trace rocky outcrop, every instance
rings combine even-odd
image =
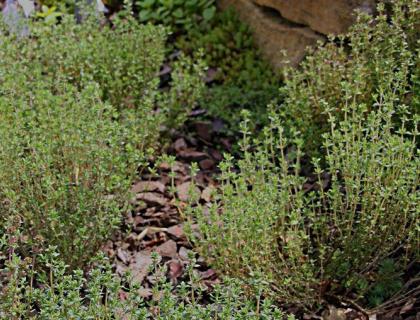
[[[354,22],[354,14],[356,10],[360,10],[371,13],[375,7],[375,0],[253,0],[258,5],[273,9],[280,13],[284,18],[309,27],[315,31],[324,34],[335,34],[345,32],[350,25]]]
[[[219,0],[220,8],[226,8],[232,6],[238,11],[241,17],[253,30],[256,42],[268,60],[277,68],[283,67],[285,59],[283,50],[286,54],[286,59],[294,66],[298,64],[304,56],[306,47],[314,45],[318,41],[325,41],[327,34],[337,34],[345,32],[355,19],[355,10],[360,10],[371,13],[375,10],[375,0]]]
[[[296,65],[303,58],[306,47],[314,44],[318,41],[323,41],[323,36],[316,33],[307,27],[292,23],[284,19],[273,10],[268,10],[257,5],[252,0],[220,0],[220,7],[225,8],[232,6],[237,10],[242,20],[249,24],[254,33],[255,39],[257,44],[261,49],[266,58],[272,63],[274,67],[279,68],[284,65],[285,60],[289,60],[292,65]]]

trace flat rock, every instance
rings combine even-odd
[[[193,161],[197,162],[202,160],[208,157],[208,156],[206,153],[194,150],[195,149],[186,149],[178,152],[177,155],[182,159],[188,161]]]
[[[117,256],[125,265],[129,260],[129,256],[128,252],[122,249],[123,248],[118,248],[117,251]]]
[[[202,279],[209,279],[214,278],[218,275],[217,274],[213,269],[209,269],[203,272],[200,272],[200,275]]]
[[[171,260],[169,263],[169,275],[171,279],[175,280],[182,275],[183,271],[183,266],[181,262],[176,260]]]
[[[189,255],[188,257],[190,250],[184,247],[181,247],[178,254],[179,256],[182,260],[187,261],[189,260]]]
[[[213,159],[219,162],[223,160],[223,155],[220,153],[221,152],[215,149],[211,149],[210,148],[209,153]]]
[[[202,199],[207,202],[210,202],[212,199],[212,197],[216,189],[216,188],[210,185],[203,189],[203,190],[201,194],[201,199]]]
[[[203,170],[209,170],[215,167],[215,163],[216,162],[211,159],[204,159],[199,162],[199,167]]]
[[[195,123],[195,128],[197,133],[200,138],[206,141],[210,141],[212,136],[212,126],[210,122],[199,121]]]
[[[349,28],[351,24],[355,22],[355,10],[363,11],[370,14],[374,12],[376,7],[376,0],[301,0],[297,1],[285,0],[252,0],[257,4],[276,11],[284,18],[295,23],[310,27],[314,31],[324,34],[338,34],[343,33]]]
[[[173,148],[178,152],[187,148],[187,144],[183,138],[178,138],[173,144]]]
[[[222,9],[233,6],[238,12],[242,20],[248,24],[253,31],[256,42],[267,59],[276,68],[282,68],[285,64],[285,60],[289,61],[292,66],[297,66],[305,55],[307,47],[316,45],[318,41],[324,42],[329,34],[335,35],[345,33],[356,20],[355,10],[359,10],[369,14],[375,14],[377,0],[301,0],[297,1],[287,0],[219,0],[219,4]],[[286,52],[286,57],[282,55],[282,50]]]
[[[118,260],[115,264],[115,271],[118,275],[123,276],[127,272],[128,268],[127,266],[119,261]]]
[[[291,66],[296,66],[304,58],[307,46],[313,46],[319,41],[326,41],[325,37],[306,26],[292,23],[273,11],[257,5],[251,0],[219,0],[220,8],[226,8],[233,6],[238,12],[241,19],[248,24],[253,32],[255,41],[265,57],[275,68],[280,69],[286,65],[286,60],[289,60]],[[283,54],[283,49],[286,54],[286,58]],[[292,1],[294,3],[299,1]]]

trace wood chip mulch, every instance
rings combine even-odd
[[[141,295],[146,299],[152,297],[153,278],[149,271],[152,261],[151,252],[157,252],[161,257],[160,265],[165,265],[168,279],[174,284],[189,278],[185,273],[186,265],[190,263],[189,255],[192,249],[191,245],[188,241],[184,232],[184,222],[181,217],[181,211],[187,206],[192,181],[196,192],[200,197],[200,203],[205,204],[211,202],[212,192],[217,186],[217,165],[222,159],[222,152],[230,151],[230,141],[226,138],[222,138],[217,143],[213,141],[220,138],[213,130],[212,123],[202,122],[192,123],[193,134],[188,136],[177,134],[166,153],[176,157],[176,161],[172,168],[165,162],[158,166],[157,175],[142,174],[132,186],[132,210],[125,215],[123,228],[113,239],[107,243],[104,250],[112,260],[117,273],[123,275],[126,271],[130,271],[135,280],[142,285]],[[203,258],[194,253],[196,260],[194,270],[202,285],[209,288],[220,281],[217,272],[209,267]],[[191,163],[198,163],[199,173],[193,178],[190,174]],[[175,173],[175,179],[171,180],[171,172]]]

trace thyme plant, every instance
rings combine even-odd
[[[144,168],[150,156],[159,146],[157,141],[164,127],[180,125],[199,96],[203,85],[201,80],[203,67],[200,62],[193,64],[189,59],[181,59],[173,73],[174,84],[168,93],[158,89],[159,79],[157,73],[163,60],[165,32],[161,27],[142,26],[124,12],[115,18],[113,27],[100,25],[96,15],[88,15],[82,24],[77,24],[74,17],[64,16],[58,25],[45,24],[41,21],[28,21],[30,36],[21,38],[3,28],[0,44],[0,83],[0,134],[0,234],[7,234],[6,222],[18,217],[24,240],[19,250],[24,256],[33,255],[37,247],[55,246],[69,267],[82,267],[111,234],[121,219],[121,212],[126,209],[129,186],[138,168]]]
[[[351,44],[348,51],[344,45],[336,47],[331,43],[307,58],[300,71],[294,71],[294,77],[286,81],[287,111],[272,107],[271,124],[265,127],[262,139],[251,139],[248,120],[243,123],[243,159],[236,162],[229,155],[221,165],[221,189],[218,198],[209,208],[190,209],[192,219],[197,221],[200,228],[200,237],[191,235],[192,240],[215,267],[234,277],[252,277],[256,274],[271,285],[273,294],[280,302],[296,304],[311,308],[332,298],[351,299],[363,304],[381,303],[399,290],[401,277],[411,263],[419,259],[419,198],[418,103],[417,80],[413,62],[418,58],[418,42],[413,38],[415,22],[412,18],[419,13],[414,1],[395,1],[392,7],[392,16],[388,20],[383,5],[379,5],[379,15],[375,18],[362,15],[350,34]],[[322,157],[314,157],[309,167],[303,150],[313,150],[312,143],[323,152]],[[380,286],[385,274],[390,279],[395,279],[396,285]],[[313,172],[315,183],[308,176],[308,169]],[[295,116],[284,118],[287,112]]]
[[[85,263],[113,231],[120,220],[120,211],[124,204],[131,177],[136,170],[141,155],[138,151],[124,148],[127,132],[125,127],[112,120],[115,109],[101,101],[99,91],[95,85],[88,86],[80,92],[71,85],[64,83],[55,89],[62,91],[54,94],[41,82],[32,86],[33,91],[25,96],[15,96],[13,92],[3,93],[0,98],[0,132],[2,137],[0,145],[0,164],[1,232],[7,232],[3,228],[7,221],[16,217],[20,219],[26,241],[19,249],[26,255],[31,255],[32,247],[40,245],[39,241],[56,246],[63,255],[68,265],[75,266]]]
[[[319,152],[322,144],[322,134],[328,130],[326,105],[334,109],[334,115],[342,120],[348,102],[343,96],[342,92],[351,88],[355,102],[360,104],[364,103],[373,110],[377,107],[375,103],[379,95],[391,95],[398,101],[406,103],[412,113],[419,113],[418,103],[411,103],[412,100],[418,100],[419,90],[409,90],[412,83],[418,80],[419,74],[420,30],[418,24],[420,20],[420,7],[417,0],[395,0],[387,2],[379,2],[377,15],[371,16],[365,13],[360,13],[356,22],[346,34],[330,38],[326,44],[309,50],[307,57],[303,62],[298,70],[286,70],[285,75],[286,79],[285,86],[281,89],[285,98],[284,104],[279,105],[279,110],[285,122],[285,127],[297,127],[302,134],[305,141],[304,149],[310,153]],[[397,125],[399,117],[395,114],[395,120]]]
[[[311,307],[326,300],[330,296],[348,296],[355,293],[360,300],[375,284],[381,263],[387,259],[392,259],[398,267],[397,272],[403,272],[409,263],[419,258],[419,197],[418,186],[419,156],[415,141],[418,134],[418,116],[414,121],[403,119],[400,130],[395,131],[392,122],[393,115],[405,106],[396,106],[385,97],[381,97],[383,105],[381,111],[368,111],[366,106],[349,103],[349,107],[345,114],[346,120],[338,122],[331,114],[330,118],[331,130],[324,135],[324,145],[327,154],[325,168],[321,168],[319,158],[313,161],[318,182],[311,192],[304,189],[306,178],[301,175],[302,139],[287,140],[277,115],[273,116],[271,126],[265,130],[264,140],[255,142],[253,151],[248,137],[243,138],[244,158],[237,163],[240,172],[231,171],[235,164],[231,158],[227,158],[221,166],[222,173],[219,200],[209,208],[199,207],[193,211],[193,217],[199,222],[201,238],[191,237],[201,251],[217,269],[229,275],[241,278],[259,274],[263,280],[269,282],[279,301],[300,304]],[[410,124],[416,129],[410,132],[405,129]],[[296,152],[285,152],[294,148]]]
[[[0,319],[35,319],[39,320],[84,319],[125,319],[130,320],[163,319],[201,319],[208,320],[219,319],[256,320],[263,319],[274,320],[286,318],[285,314],[275,307],[272,301],[268,299],[258,302],[261,296],[251,300],[246,297],[239,281],[228,279],[222,284],[217,284],[205,303],[202,295],[191,285],[192,279],[181,283],[175,287],[165,277],[166,270],[156,264],[152,268],[156,283],[153,289],[154,297],[150,300],[143,299],[138,292],[142,289],[138,283],[133,282],[129,274],[121,278],[112,273],[110,264],[102,255],[95,258],[95,266],[86,274],[79,270],[68,273],[68,269],[53,248],[47,249],[37,257],[47,268],[45,272],[33,273],[33,262],[31,258],[21,259],[13,250],[17,245],[10,243],[11,237],[3,238],[0,247],[0,288]],[[293,320],[294,316],[289,316],[288,320]],[[196,262],[192,259],[189,266]],[[7,276],[6,280],[1,278]]]

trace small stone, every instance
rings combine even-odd
[[[145,219],[141,216],[135,216],[133,219],[133,223],[134,227],[136,227],[140,225],[144,225],[145,223]]]
[[[124,264],[128,264],[127,263],[129,259],[128,253],[124,250],[123,250],[120,248],[118,248],[117,251],[117,256]]]
[[[160,163],[159,168],[160,169],[167,171],[172,171],[177,172],[182,174],[186,174],[187,171],[183,163],[178,161],[175,161],[173,165],[171,166],[169,163],[165,162]],[[182,150],[181,152],[183,152]]]
[[[179,250],[178,254],[181,259],[185,261],[188,261],[189,259],[188,255],[190,250],[186,249],[185,247],[181,247]]]
[[[218,150],[214,149],[210,149],[209,152],[209,153],[213,159],[214,159],[219,162],[223,160],[223,155]]]
[[[210,123],[201,121],[195,123],[195,128],[197,133],[200,138],[206,141],[210,141],[211,140],[211,136],[212,126]]]
[[[118,261],[117,261],[115,266],[115,270],[117,274],[121,276],[125,275],[126,271],[127,273],[128,267],[122,263]]]
[[[173,260],[169,262],[169,275],[171,279],[175,280],[182,275],[183,271],[183,267],[181,263],[179,261]]]
[[[179,152],[178,151],[178,156],[182,159],[187,161],[191,161],[198,162],[206,158],[207,158],[207,154],[203,152],[198,151],[191,149],[186,149]]]
[[[218,275],[216,273],[213,269],[209,269],[203,272],[200,272],[200,275],[202,279],[209,279],[214,278]]]
[[[187,172],[187,170],[185,164],[181,162],[177,161],[176,160],[172,168],[173,171],[180,173],[185,175]]]
[[[135,281],[138,283],[142,283],[144,279],[147,275],[149,271],[149,267],[152,265],[153,261],[151,257],[151,255],[149,251],[140,251],[135,253],[134,258],[134,263],[130,264],[129,267],[131,271]]]
[[[165,162],[161,162],[158,167],[159,169],[164,170],[169,170],[170,168],[170,167],[169,163]]]

